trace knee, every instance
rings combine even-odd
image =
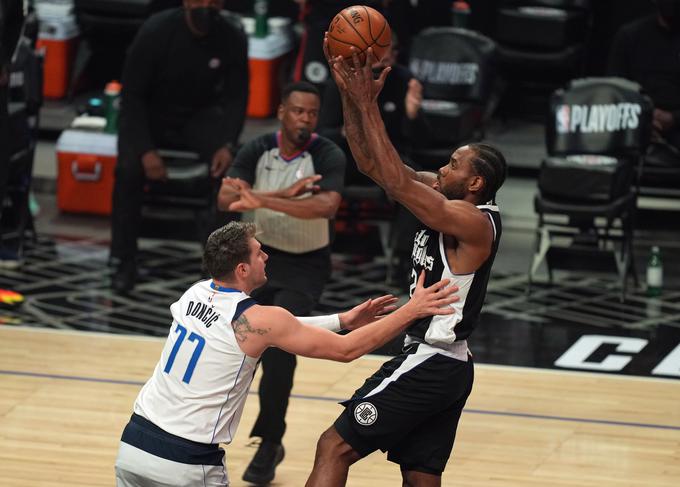
[[[322,433],[317,443],[317,458],[330,459],[349,465],[357,461],[361,457],[352,448],[349,444],[348,445],[333,426]]]

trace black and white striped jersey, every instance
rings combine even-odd
[[[410,291],[412,295],[419,273],[425,269],[425,287],[429,286],[445,278],[451,279],[451,284],[459,287],[458,295],[460,300],[450,305],[457,311],[451,315],[431,316],[416,321],[407,330],[407,343],[414,341],[428,343],[445,349],[454,342],[467,339],[476,326],[485,297],[491,269],[498,247],[502,230],[499,209],[494,205],[479,205],[478,208],[490,218],[494,231],[494,239],[490,256],[473,274],[454,274],[449,266],[446,255],[443,234],[424,226],[415,233],[412,256],[411,287]]]

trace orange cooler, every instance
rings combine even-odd
[[[47,98],[57,99],[65,97],[68,91],[70,76],[76,52],[79,31],[72,16],[50,17],[40,19],[40,30],[36,47],[45,49],[43,94]]]
[[[57,188],[57,203],[60,210],[65,212],[88,213],[107,215],[111,213],[114,178],[114,172],[117,156],[117,135],[104,133],[69,129],[62,132],[57,142],[56,147],[58,165]]]
[[[271,34],[263,38],[249,37],[249,74],[250,78],[249,86],[250,91],[247,112],[248,117],[265,118],[274,114],[278,104],[280,95],[279,76],[280,65],[285,55],[293,49],[289,36],[276,34]]]

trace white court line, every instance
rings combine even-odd
[[[660,382],[680,385],[680,381],[676,379],[659,377],[624,375],[620,374],[573,370],[564,370],[522,366],[475,363],[475,368],[502,370],[510,372],[523,373],[546,374],[558,376],[562,375],[571,376],[578,375],[579,377],[588,376],[630,381]],[[78,330],[68,330],[23,326],[14,326],[10,325],[0,329],[4,331],[32,332],[62,334],[69,334],[78,336],[101,337],[120,339],[128,339],[143,341],[164,342],[168,337],[153,337],[140,335],[124,334]],[[367,354],[359,359],[364,360],[384,362],[393,357],[388,355]]]

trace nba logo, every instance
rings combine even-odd
[[[557,107],[556,114],[556,128],[558,133],[564,134],[569,132],[570,122],[570,109],[569,105],[561,105]]]

